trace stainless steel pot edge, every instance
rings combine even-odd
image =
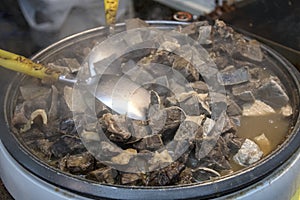
[[[45,180],[59,187],[65,188],[74,192],[79,193],[85,196],[113,198],[138,199],[142,197],[146,199],[150,199],[154,197],[153,194],[155,194],[155,198],[164,199],[199,198],[208,198],[227,194],[245,187],[261,179],[271,173],[272,171],[269,166],[265,166],[263,162],[258,163],[254,168],[248,168],[235,176],[235,180],[231,177],[226,177],[221,180],[217,180],[210,183],[197,184],[193,185],[176,187],[175,186],[165,187],[155,187],[149,188],[103,185],[94,183],[61,173],[35,159],[18,143],[11,132],[7,137],[1,134],[1,139],[6,147],[16,160],[36,175]],[[283,146],[288,146],[285,150],[285,155],[280,151],[271,156],[274,166],[278,167],[292,155],[299,147],[300,136],[299,132],[300,122],[298,115],[298,120],[294,130],[298,131],[293,136],[289,143],[283,144]],[[55,51],[58,51],[57,46],[75,39],[72,43],[76,42],[76,37],[83,35],[88,35],[87,36],[95,34],[104,28],[96,28],[71,36],[50,46],[34,56],[33,59],[37,59],[42,58],[44,54]],[[279,58],[279,59],[287,68],[295,83],[298,88],[298,94],[300,86],[299,83],[300,77],[299,72],[281,56],[271,50],[267,47],[262,47],[272,55]],[[168,22],[161,21],[152,23],[148,22],[152,25],[160,25],[169,26]],[[6,93],[5,102],[1,99],[0,103],[5,106],[5,105],[10,104]],[[2,129],[8,129],[8,120],[6,117],[5,124],[1,124]],[[259,176],[258,175],[262,171],[267,172],[266,174]],[[177,22],[170,25],[179,25],[182,24]],[[14,81],[20,81],[18,76]],[[7,114],[6,109],[8,108],[4,108],[4,113]],[[235,187],[231,188],[232,183]],[[117,26],[125,26],[121,24]],[[81,191],[77,191],[79,187]]]

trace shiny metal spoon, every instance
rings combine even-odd
[[[94,85],[96,89],[95,91],[90,91],[96,96],[94,97],[103,103],[114,111],[120,114],[124,114],[133,119],[142,120],[146,120],[146,114],[150,101],[150,95],[147,90],[146,90],[125,76],[109,75],[104,75],[98,76],[94,76],[87,79],[86,82],[87,89]],[[77,82],[77,80],[67,78],[59,72],[52,69],[48,68],[41,64],[33,62],[33,61],[22,56],[9,52],[0,49],[0,65],[8,69],[12,70],[38,78],[53,81],[60,81],[68,84]]]

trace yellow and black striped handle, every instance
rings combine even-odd
[[[116,16],[118,8],[118,2],[119,4],[118,0],[104,0],[105,14],[106,20],[106,24],[109,25],[115,24],[116,20]]]
[[[0,66],[15,71],[28,75],[38,78],[43,79],[57,81],[60,75],[60,72],[50,68],[48,68],[41,64],[36,63],[31,60],[19,55],[0,49]]]

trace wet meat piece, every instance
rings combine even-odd
[[[21,107],[20,111],[22,112],[23,111],[25,116],[29,119],[32,113],[37,110],[40,109],[47,111],[48,111],[48,104],[47,99],[42,98],[38,98],[34,100],[31,100],[23,102],[23,110]]]
[[[159,107],[154,109],[153,109],[151,113],[149,113],[149,124],[152,130],[152,134],[158,133],[162,133],[166,131],[166,130],[173,129],[179,126],[182,121],[183,121],[185,117],[183,112],[180,108],[176,106],[174,106],[170,107],[161,109]]]
[[[121,174],[121,179],[120,177],[121,184],[128,185],[138,185],[139,183],[139,181],[140,183],[142,179],[141,175],[132,173],[124,173],[126,174]]]
[[[174,61],[172,67],[173,69],[177,70],[181,73],[182,73],[184,77],[186,77],[187,80],[192,82],[200,80],[199,79],[199,73],[195,67],[188,61],[187,62],[184,58],[177,56],[175,56]]]
[[[193,88],[193,90],[194,90],[198,93],[208,93],[209,89],[208,91],[208,87],[206,83],[202,81],[197,81],[189,83],[189,86]]]
[[[60,132],[64,134],[77,135],[77,130],[75,126],[74,120],[70,118],[68,118],[66,119],[61,121],[59,127]]]
[[[109,113],[103,115],[103,120],[105,124],[107,127],[107,133],[109,137],[110,140],[118,142],[123,142],[128,140],[131,136],[131,134],[128,128],[130,122],[126,118],[125,116],[121,115],[113,115]]]
[[[39,86],[34,83],[35,84],[31,84],[25,85],[20,87],[20,91],[22,96],[26,101],[31,100],[37,99],[38,98],[42,98],[47,99],[49,96],[51,92],[51,89],[47,87]]]
[[[52,142],[47,139],[39,139],[41,140],[36,140],[36,147],[39,148],[42,153],[50,158],[51,154],[51,153],[50,149],[53,143],[54,142]]]
[[[237,103],[241,105],[241,104],[248,103],[254,103],[256,99],[255,96],[258,86],[260,85],[256,82],[251,81],[243,84],[236,85],[232,87],[232,94],[235,98]]]
[[[177,107],[170,107],[165,109],[167,115],[167,119],[165,125],[165,129],[171,129],[177,126],[182,122],[185,117],[185,116],[181,109]]]
[[[65,160],[63,157],[63,161],[65,161],[65,169],[69,172],[73,174],[85,174],[88,172],[93,170],[95,161],[93,157],[89,154],[87,153],[83,153],[85,154],[81,154],[75,155],[67,156]],[[62,164],[61,165],[62,167]]]
[[[231,167],[228,160],[230,152],[229,148],[228,148],[226,143],[222,137],[219,137],[216,144],[212,146],[214,147],[213,148],[204,158],[198,159],[199,156],[196,154],[196,157],[199,161],[198,165],[202,166],[203,167],[207,167],[218,171],[219,170],[230,169]],[[200,151],[201,147],[205,141],[206,144],[207,143],[211,143],[209,142],[215,143],[215,140],[212,140],[208,138],[203,140],[196,142],[196,150],[195,148],[196,153]]]
[[[281,86],[274,80],[270,80],[270,82],[268,82],[259,87],[257,93],[257,98],[274,108],[280,108],[284,106],[288,103],[289,99],[289,98]]]
[[[27,118],[30,118],[26,116],[24,108],[24,104],[18,104],[15,109],[13,118],[12,119],[12,125],[16,127],[17,128],[21,128],[23,125],[27,123],[29,119]]]
[[[44,133],[39,130],[41,129],[35,128],[31,128],[27,133],[22,135],[22,139],[24,140],[25,144],[30,145],[28,144],[35,143],[36,143],[36,141],[43,139],[46,137]],[[36,144],[33,146],[36,147]]]
[[[216,38],[225,39],[223,38],[228,38],[233,36],[234,31],[231,27],[227,26],[226,25],[223,21],[219,20],[216,20],[214,26],[214,33]]]
[[[239,84],[250,81],[249,80],[249,75],[248,68],[244,67],[240,68],[235,70],[234,69],[229,71],[219,73],[218,75],[218,79],[219,83],[226,86]]]
[[[187,26],[181,27],[180,25],[178,31],[184,34],[186,34],[190,35],[190,36],[194,34],[198,34],[198,31],[200,27],[204,26],[208,26],[210,24],[206,21],[201,21],[193,23],[192,23]]]
[[[225,120],[224,126],[222,132],[222,133],[231,132],[235,133],[237,130],[237,126],[232,118],[231,118],[226,115]]]
[[[194,181],[191,169],[189,168],[185,168],[180,174],[179,178],[179,182],[177,183],[182,184],[189,184],[194,182]]]
[[[200,26],[198,32],[199,30],[199,33],[198,40],[200,44],[211,44],[212,42],[211,37],[211,33],[212,27],[210,26]]]
[[[245,139],[237,137],[236,135],[230,132],[223,134],[223,137],[227,146],[228,147],[231,154],[236,154],[241,147],[244,142]]]
[[[257,144],[251,140],[247,139],[246,139],[240,149],[237,154],[235,154],[233,158],[236,163],[242,166],[247,166],[252,164],[256,162],[263,156],[263,152],[262,152]]]
[[[227,108],[227,112],[228,116],[238,116],[242,114],[242,111],[240,107],[232,100],[228,100],[227,103],[228,101],[227,105],[228,104]]]
[[[181,172],[184,168],[184,164],[183,164],[179,162],[173,162],[172,164],[160,170],[152,172],[150,172],[149,176],[148,174],[144,180],[145,184],[151,186],[157,185],[160,186],[169,185],[178,178]]]
[[[207,110],[204,108],[202,106],[203,101],[201,101],[196,97],[198,96],[192,96],[187,99],[179,103],[179,106],[184,110],[187,115],[194,116],[199,116],[201,114],[207,113]]]
[[[209,95],[208,101],[211,112],[212,115],[215,116],[220,116],[220,115],[223,111],[227,109],[227,99],[225,94],[213,92],[210,92]]]
[[[169,57],[170,52],[162,50],[161,51],[157,51],[157,52],[141,59],[137,64],[137,65],[142,66],[152,66],[151,63],[156,64],[156,63],[168,66],[172,66],[172,64]],[[150,71],[150,73],[153,72],[153,73],[161,76],[165,74],[158,74],[153,70],[154,71]],[[155,77],[157,77],[156,75]]]
[[[253,40],[248,41],[248,42],[243,39],[238,40],[236,44],[235,48],[236,47],[234,55],[237,59],[241,59],[242,58],[260,62],[263,60],[263,54],[261,50],[260,45],[257,41]]]
[[[51,152],[55,157],[60,158],[66,155],[70,152],[71,152],[70,148],[67,146],[63,140],[58,140],[58,141],[54,143],[51,147]]]
[[[121,165],[128,165],[131,159],[135,157],[137,155],[137,151],[134,149],[127,149],[123,151],[117,155],[111,158],[111,160],[114,164]]]
[[[135,146],[133,147],[139,150],[147,150],[154,151],[159,149],[163,147],[164,145],[160,135],[156,134],[156,135],[149,136],[144,138],[140,141],[136,143],[132,146]]]
[[[71,137],[67,137],[67,136],[65,137],[61,137],[60,139],[53,143],[53,144],[50,149],[53,156],[57,158],[61,158],[68,154],[72,154],[81,153],[87,150],[85,148],[84,146],[79,138]]]
[[[268,105],[261,101],[257,100],[255,100],[254,103],[244,104],[243,107],[243,116],[259,116],[266,115],[270,114],[275,113],[275,110]]]
[[[115,179],[118,174],[117,171],[109,167],[105,167],[89,172],[86,176],[86,178],[92,180],[103,183],[114,184],[116,182]]]
[[[233,93],[238,99],[243,101],[246,102],[250,102],[250,103],[255,101],[255,98],[252,92],[250,91],[241,91],[243,92]]]

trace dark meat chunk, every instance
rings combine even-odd
[[[237,136],[230,132],[223,134],[223,137],[227,146],[228,147],[231,154],[236,154],[241,147],[244,142],[245,139],[237,137]]]
[[[16,127],[17,128],[21,128],[19,127],[27,123],[29,119],[27,118],[29,117],[26,117],[24,109],[24,104],[18,104],[15,109],[13,118],[12,119],[12,125]]]
[[[233,70],[235,69],[233,69],[229,71],[222,72],[218,74],[218,80],[220,84],[227,86],[240,84],[249,81],[249,75],[248,68],[244,67],[241,68]]]
[[[92,180],[103,183],[114,184],[116,182],[115,179],[117,177],[118,173],[116,170],[109,167],[107,167],[103,168],[97,169],[93,171],[88,173],[86,176],[86,178]]]
[[[51,142],[47,139],[40,139],[42,140],[37,140],[36,142],[37,146],[41,151],[43,153],[47,156],[49,157],[51,156],[51,152],[50,150],[53,143],[54,142]]]
[[[250,102],[250,103],[255,101],[255,98],[252,92],[253,91],[244,91],[240,92],[234,93],[232,94],[234,95],[240,100],[246,102]]]
[[[194,182],[193,176],[192,172],[190,168],[185,168],[180,174],[179,178],[179,182],[177,182],[181,185],[182,184],[190,184]]]
[[[58,140],[58,141],[54,143],[51,147],[51,151],[54,156],[58,158],[60,158],[66,155],[70,152],[71,152],[70,148],[67,146],[63,140]]]
[[[89,154],[87,153],[83,153],[85,154],[80,154],[68,156],[66,160],[66,168],[70,173],[75,174],[85,174],[90,171],[93,170],[95,161],[93,157]]]
[[[119,175],[122,177],[120,178],[121,184],[126,185],[139,185],[142,180],[142,178],[140,174],[128,173],[123,174]]]
[[[193,90],[194,90],[198,93],[208,93],[209,89],[208,91],[208,87],[206,83],[202,81],[194,81],[196,82],[192,82],[188,84],[189,86],[193,88]]]
[[[256,100],[255,95],[257,91],[257,89],[259,85],[257,82],[247,82],[247,83],[236,85],[232,87],[232,94],[235,98],[236,99],[236,103],[241,104],[239,105],[246,103],[252,103]]]
[[[255,100],[252,104],[248,103],[243,105],[243,116],[259,116],[266,115],[270,114],[275,113],[275,110],[271,107],[265,103],[259,100]]]
[[[175,56],[174,61],[172,67],[174,69],[179,71],[187,80],[191,82],[198,81],[199,79],[199,73],[195,67],[188,61],[181,57],[177,56]]]
[[[281,86],[274,80],[270,80],[270,82],[268,82],[259,87],[257,93],[257,98],[274,108],[280,108],[287,105],[289,98]]]
[[[237,126],[234,122],[233,119],[227,116],[226,115],[225,120],[224,127],[222,131],[222,133],[231,132],[235,133],[237,130]]]
[[[260,45],[257,41],[253,40],[247,41],[243,39],[241,39],[237,41],[235,46],[236,48],[234,51],[234,57],[236,57],[238,59],[247,59],[249,60],[261,62],[263,59],[263,54],[261,50]]]
[[[160,135],[156,134],[155,135],[149,136],[144,138],[140,141],[134,144],[133,147],[139,150],[145,150],[154,151],[159,149],[163,147],[164,145]]]
[[[38,99],[47,99],[49,98],[51,93],[51,89],[47,87],[41,86],[40,87],[40,83],[37,83],[33,81],[33,83],[29,83],[20,87],[20,90],[21,94],[25,101],[30,101]]]
[[[107,127],[107,131],[108,136],[111,141],[122,142],[124,142],[128,140],[131,136],[131,134],[129,130],[128,129],[129,124],[130,124],[129,120],[127,120],[125,116],[121,115],[113,115],[109,113],[105,114],[104,114],[102,119]]]
[[[185,116],[182,110],[178,107],[170,107],[165,109],[167,117],[165,124],[165,129],[171,129],[178,126],[185,118]]]
[[[162,50],[163,51],[158,51],[149,55],[149,56],[142,58],[137,64],[137,65],[146,67],[146,68],[150,67],[150,68],[149,72],[154,74],[153,75],[156,77],[158,77],[167,74],[164,72],[165,73],[160,73],[158,75],[158,72],[161,72],[162,69],[158,71],[157,71],[153,69],[151,70],[152,66],[153,67],[155,66],[150,64],[152,63],[155,64],[160,64],[168,66],[172,66],[172,64],[169,59],[169,56],[170,52]],[[162,67],[158,65],[157,67],[162,68]],[[156,67],[155,69],[157,69]]]
[[[179,107],[175,106],[171,106],[171,107],[160,109],[160,107],[152,107],[149,114],[149,126],[150,126],[152,130],[152,134],[165,132],[166,130],[173,129],[179,126],[182,121],[184,120],[185,116],[183,112]]]
[[[74,120],[69,118],[68,118],[64,120],[63,120],[60,122],[59,131],[64,134],[77,135],[77,130],[75,126]]]
[[[67,137],[67,136],[65,137],[61,137],[60,139],[53,143],[53,144],[50,149],[53,156],[57,158],[61,158],[68,154],[77,154],[86,151],[85,147],[84,146],[79,138],[71,137]]]
[[[43,98],[36,98],[38,99],[25,101],[23,103],[16,106],[14,114],[12,121],[13,126],[17,127],[15,128],[20,128],[29,123],[30,124],[29,120],[31,120],[31,115],[34,111],[38,110],[42,110],[47,111],[48,109],[48,102]]]
[[[184,164],[177,161],[175,162],[174,162],[170,165],[164,168],[157,171],[151,172],[149,172],[151,173],[145,176],[147,177],[143,180],[145,185],[153,186],[156,185],[160,186],[169,185],[173,183],[173,181],[176,181],[177,177],[178,179],[181,172],[184,168]]]
[[[25,134],[23,134],[23,139],[26,144],[36,143],[34,142],[41,139],[42,139],[46,138],[45,137],[44,133],[42,132],[37,128],[33,128],[31,129]]]
[[[240,107],[232,100],[228,100],[227,103],[228,101],[227,105],[228,103],[227,108],[227,112],[228,116],[238,116],[242,114],[242,111]]]
[[[203,158],[202,157],[199,163],[198,163],[201,167],[205,167],[213,169],[218,171],[227,169],[231,169],[231,165],[229,163],[228,158],[229,160],[230,151],[226,143],[222,137],[218,137],[220,138],[217,141],[217,142],[211,151]],[[214,140],[210,140],[209,138],[207,139],[202,140],[202,143],[196,143],[196,152],[200,151],[201,147],[201,144],[202,146],[204,142],[210,142],[214,143],[216,141]]]

